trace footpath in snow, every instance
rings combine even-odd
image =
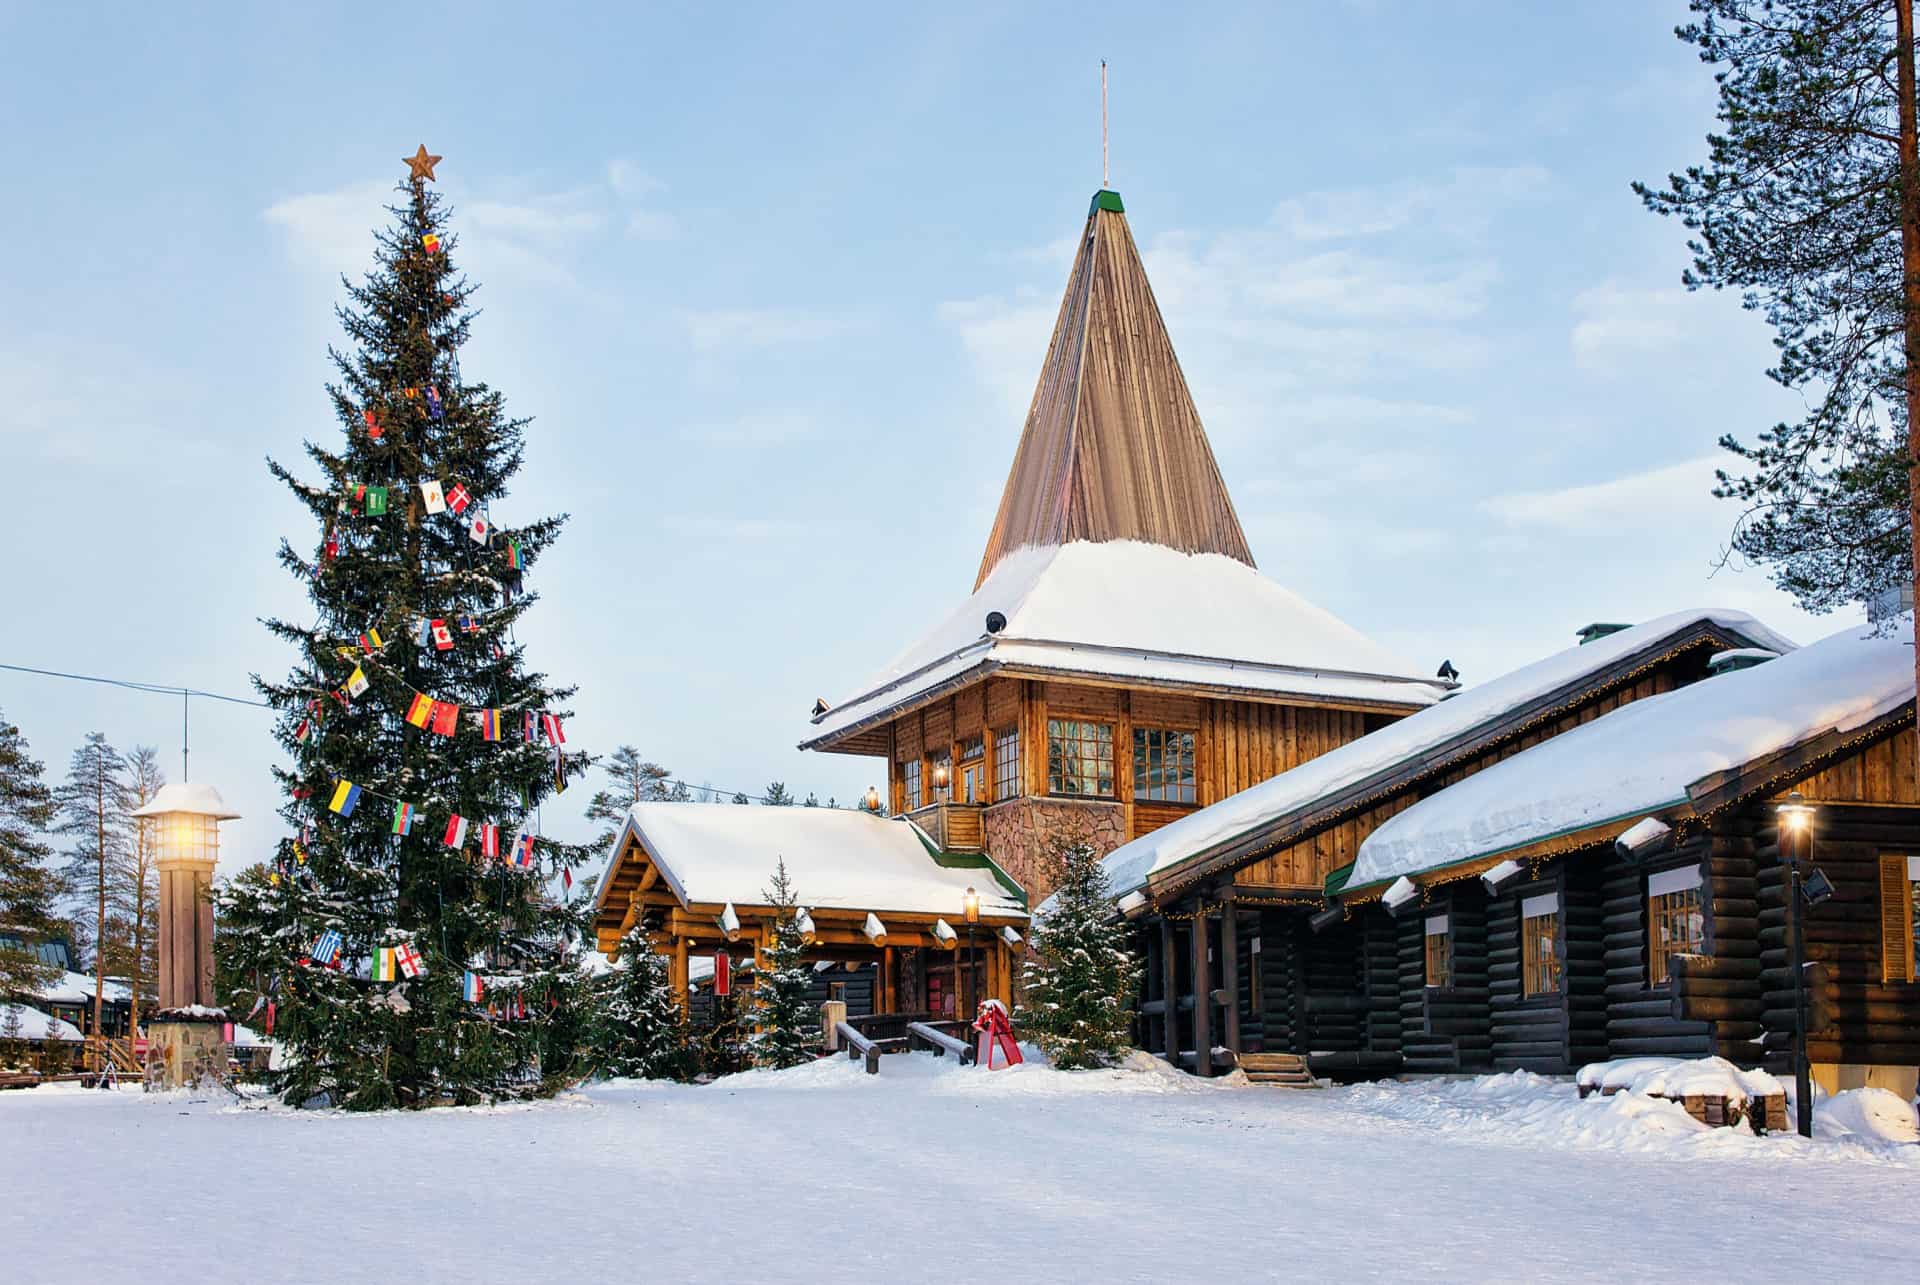
[[[841,1058],[693,1086],[627,1082],[598,1085],[547,1104],[371,1116],[295,1112],[261,1100],[94,1092],[63,1085],[0,1095],[0,1236],[9,1247],[9,1282],[141,1281],[199,1249],[203,1282],[636,1280],[791,1281],[964,1270],[1039,1280],[1272,1279],[1297,1276],[1458,1280],[1723,1279],[1755,1273],[1871,1281],[1912,1279],[1915,1246],[1909,1210],[1920,1207],[1920,1146],[1890,1140],[1904,1124],[1842,1098],[1815,1141],[1699,1126],[1675,1105],[1629,1094],[1579,1101],[1570,1082],[1525,1075],[1297,1092],[1179,1076],[1141,1054],[1123,1070],[1068,1074],[1040,1065],[988,1072],[922,1054],[889,1057],[876,1077]],[[100,1234],[60,1235],[78,1209]]]

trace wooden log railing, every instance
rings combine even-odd
[[[861,1033],[845,1021],[835,1024],[835,1034],[847,1047],[849,1060],[864,1058],[866,1074],[877,1074],[882,1050],[878,1042]]]
[[[923,1022],[910,1022],[907,1027],[910,1048],[920,1046],[928,1048],[938,1057],[951,1052],[964,1065],[972,1064],[975,1054],[974,1048],[966,1042]]]

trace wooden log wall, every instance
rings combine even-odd
[[[1920,853],[1920,810],[1824,804],[1817,817],[1811,864],[1832,879],[1836,892],[1830,900],[1805,912],[1805,960],[1827,965],[1828,998],[1836,1020],[1829,1028],[1809,1032],[1809,1056],[1816,1063],[1912,1066],[1920,1062],[1920,985],[1883,982],[1879,918],[1878,857],[1885,853]],[[1760,834],[1756,850],[1757,947],[1761,969],[1759,987],[1766,1065],[1777,1072],[1787,1071],[1794,1016],[1784,895],[1786,879],[1774,835],[1770,800],[1747,809],[1746,820]]]
[[[1300,939],[1299,915],[1276,909],[1263,909],[1257,916],[1261,948],[1259,963],[1263,1004],[1257,1020],[1264,1050],[1272,1052],[1304,1052],[1304,1035],[1298,1010],[1299,987],[1297,982]]]
[[[1522,1069],[1544,1074],[1567,1074],[1586,1063],[1606,1058],[1604,941],[1599,870],[1593,861],[1558,862],[1543,879],[1510,887],[1487,902],[1491,1058],[1496,1071]],[[1558,896],[1560,909],[1559,952],[1562,985],[1555,994],[1527,996],[1524,992],[1523,903],[1527,898],[1545,894]]]
[[[1237,983],[1234,1001],[1239,1014],[1238,1026],[1241,1036],[1240,1051],[1256,1053],[1266,1051],[1263,1016],[1255,1006],[1256,996],[1264,1000],[1264,977],[1256,977],[1255,970],[1261,966],[1266,947],[1259,914],[1237,911],[1236,930]]]
[[[1367,1002],[1367,1046],[1369,1053],[1396,1054],[1402,1050],[1403,1035],[1399,1009],[1399,964],[1394,920],[1376,909],[1364,915],[1360,924],[1364,951],[1363,977]]]
[[[1477,880],[1446,885],[1446,891],[1432,897],[1426,906],[1410,912],[1396,922],[1404,1066],[1408,1072],[1476,1072],[1490,1069],[1492,1052],[1486,900]],[[1445,989],[1425,986],[1425,921],[1431,914],[1449,914],[1453,943],[1453,984]]]
[[[1367,1050],[1368,1013],[1363,952],[1364,935],[1359,925],[1351,921],[1315,934],[1309,927],[1300,933],[1300,1008],[1304,1016],[1303,1046],[1297,1052],[1359,1053]]]
[[[1674,851],[1642,864],[1629,863],[1608,851],[1599,857],[1604,863],[1601,890],[1602,897],[1607,1048],[1609,1057],[1652,1055],[1699,1057],[1713,1053],[1711,1031],[1704,1021],[1683,1021],[1673,1016],[1671,993],[1667,987],[1648,987],[1647,878],[1652,873],[1706,861],[1711,841],[1703,836],[1692,839]],[[1575,854],[1566,860],[1580,862],[1585,854]]]

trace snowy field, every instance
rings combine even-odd
[[[1039,1066],[985,1073],[920,1054],[887,1058],[877,1078],[839,1058],[784,1073],[755,1072],[703,1087],[619,1083],[533,1106],[361,1117],[292,1111],[216,1097],[99,1093],[66,1086],[0,1093],[0,1227],[11,1282],[228,1281],[772,1281],[837,1279],[1242,1280],[1300,1276],[1468,1280],[1821,1278],[1851,1281],[1912,1281],[1920,1191],[1920,1149],[1861,1134],[1813,1142],[1698,1127],[1674,1105],[1624,1097],[1577,1101],[1571,1083],[1524,1076],[1302,1092],[1203,1082],[1153,1069],[1067,1075]]]

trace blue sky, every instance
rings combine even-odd
[[[1670,34],[1682,3],[762,7],[278,6],[251,15],[194,5],[105,19],[58,6],[0,5],[0,163],[13,180],[0,212],[0,459],[6,479],[3,661],[245,693],[248,674],[288,664],[255,619],[309,612],[272,557],[281,533],[312,537],[262,462],[299,462],[302,436],[336,432],[322,390],[340,272],[360,273],[401,155],[429,145],[485,310],[462,364],[534,418],[527,468],[497,517],[568,510],[572,526],[533,581],[545,599],[523,632],[541,666],[582,686],[568,740],[595,749],[631,741],[690,781],[852,798],[881,775],[877,762],[796,752],[812,700],[842,696],[968,593],[1099,167],[1098,59],[1112,62],[1113,176],[1261,569],[1429,669],[1449,656],[1472,682],[1567,644],[1576,626],[1710,603],[1747,608],[1802,640],[1840,626],[1796,613],[1756,569],[1714,569],[1735,512],[1707,495],[1720,432],[1751,433],[1795,409],[1764,377],[1769,332],[1732,299],[1684,293],[1682,230],[1643,213],[1626,185],[1698,159],[1714,102],[1709,74]],[[87,729],[162,747],[178,772],[178,703],[0,672],[0,706],[56,767]],[[264,712],[195,703],[193,767],[249,816],[229,830],[229,858],[255,859],[276,832]],[[585,833],[578,816],[547,816],[550,832]]]

